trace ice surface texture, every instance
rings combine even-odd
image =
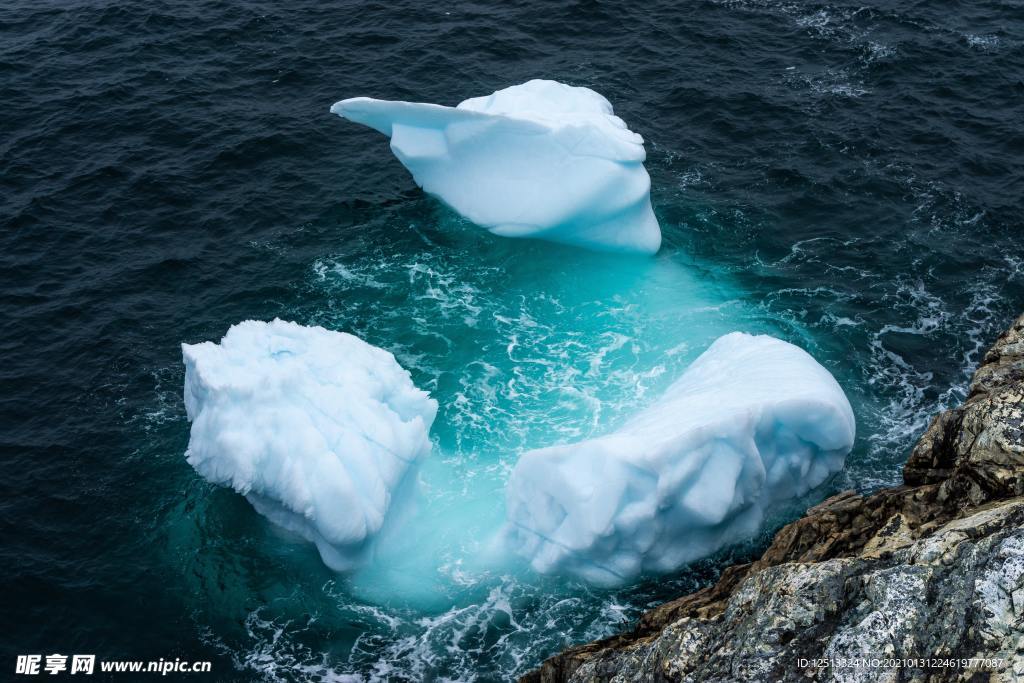
[[[768,504],[808,492],[841,468],[854,440],[855,422],[849,402],[834,378],[805,351],[772,337],[732,333],[717,339],[655,403],[606,437],[526,452],[515,466],[507,491],[508,540],[540,572],[571,573],[595,583],[612,586],[646,573],[668,572],[755,531]]]
[[[315,543],[325,563],[338,571],[352,568],[384,525],[393,502],[410,483],[412,466],[431,449],[428,435],[438,404],[416,386],[391,354],[348,334],[277,320],[268,322],[246,321],[232,327],[220,343],[182,344],[186,372],[184,396],[188,418],[192,423],[187,460],[207,481],[231,487],[243,495],[267,518]]]
[[[631,132],[603,96],[589,89],[547,80],[534,80],[478,98],[467,99],[454,108],[435,104],[385,101],[362,97],[343,100],[331,106],[332,113],[375,129],[391,138],[391,149],[425,191],[441,199],[471,221],[501,236],[538,238],[601,250],[653,253],[660,247],[661,233],[650,203],[650,179],[643,165],[646,156],[641,135]]]

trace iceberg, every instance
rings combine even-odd
[[[854,442],[855,422],[849,402],[833,376],[802,349],[772,337],[733,333],[718,338],[657,401],[607,436],[526,452],[515,465],[507,489],[507,542],[540,573],[568,573],[600,585],[617,585],[645,573],[667,573],[756,531],[769,505],[808,492],[841,468]]]
[[[335,102],[330,112],[377,130],[391,138],[391,150],[426,192],[437,197],[472,222],[502,236],[537,238],[599,250],[654,254],[659,248],[662,236],[650,202],[650,178],[643,164],[646,157],[642,137],[628,129],[603,96],[585,87],[575,87],[549,80],[532,80],[485,96],[468,99],[454,107],[359,97]]]
[[[185,369],[184,399],[191,430],[186,459],[209,482],[234,488],[268,519],[316,544],[324,563],[341,572],[356,567],[389,518],[389,511],[412,484],[414,465],[430,451],[429,431],[437,411],[437,403],[417,387],[391,354],[348,334],[277,320],[270,322],[246,321],[231,327],[220,343],[182,344]]]

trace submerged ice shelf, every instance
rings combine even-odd
[[[186,413],[192,423],[187,460],[208,481],[230,487],[244,495],[258,511],[273,522],[315,543],[325,563],[335,570],[350,570],[360,561],[370,542],[383,528],[395,501],[411,483],[410,471],[431,448],[428,433],[438,408],[436,402],[416,387],[391,354],[348,334],[277,320],[270,322],[246,321],[231,327],[220,343],[183,344]]]
[[[621,429],[600,438],[526,452],[517,463],[508,486],[509,541],[541,572],[570,573],[597,584],[616,585],[645,573],[666,573],[757,530],[767,505],[805,493],[840,469],[854,442],[855,425],[850,403],[834,378],[805,351],[772,337],[733,333],[720,338],[692,364],[658,401],[628,421]]]
[[[662,236],[650,202],[650,179],[643,163],[646,157],[642,137],[628,129],[603,96],[589,89],[547,80],[533,80],[497,91],[489,96],[467,99],[455,107],[358,97],[339,101],[330,108],[333,113],[376,130],[390,137],[392,151],[426,192],[435,195],[472,222],[506,237],[532,237],[601,250],[654,254],[658,250]]]
[[[573,575],[599,585],[615,585],[648,573],[668,572],[756,531],[768,505],[806,492],[840,469],[854,439],[855,423],[849,403],[835,379],[805,351],[772,337],[732,333],[719,338],[653,403],[611,434],[577,443],[528,451],[517,462],[507,483],[506,527],[479,503],[459,508],[475,521],[490,519],[490,531],[477,537],[476,570],[507,568],[510,559],[486,539],[499,538],[540,572]],[[369,572],[378,599],[394,589],[412,596],[431,583],[429,562],[460,521],[418,510],[393,524],[386,543],[369,557],[367,551],[394,515],[392,507],[414,499],[414,466],[431,448],[429,432],[438,404],[415,386],[391,354],[346,334],[276,320],[269,323],[246,321],[231,328],[220,344],[182,345],[186,368],[185,402],[192,429],[187,459],[206,480],[235,488],[266,518],[316,544],[325,563],[339,572],[357,569],[365,560],[378,563]]]
[[[431,245],[409,235],[388,235],[397,223],[382,221],[370,229],[414,246],[410,253],[367,247],[364,251],[318,262],[313,269],[318,318],[328,327],[350,330],[367,339],[380,340],[413,375],[415,383],[439,401],[439,412],[431,433],[436,449],[421,465],[412,513],[378,540],[371,560],[344,578],[348,591],[373,604],[408,604],[430,610],[472,603],[508,577],[515,585],[545,592],[571,590],[574,580],[540,579],[528,564],[507,550],[500,532],[505,522],[505,486],[519,454],[531,448],[598,436],[650,403],[716,338],[736,328],[771,331],[759,309],[744,305],[740,292],[712,274],[712,267],[695,267],[668,257],[623,259],[617,254],[559,247],[535,241],[494,240],[447,211],[437,211],[436,223],[420,225]]]

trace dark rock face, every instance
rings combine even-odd
[[[910,455],[904,470],[904,485],[864,497],[848,491],[831,497],[779,531],[759,561],[726,569],[716,585],[667,603],[643,615],[633,631],[563,651],[523,678],[524,683],[660,681],[1024,681],[1024,315],[992,346],[975,374],[965,404],[936,416]],[[901,658],[900,666],[871,665],[870,658]],[[840,667],[837,660],[869,659]],[[814,660],[831,659],[828,667]]]

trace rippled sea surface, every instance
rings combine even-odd
[[[620,630],[652,603],[711,582],[724,564],[756,553],[775,529],[813,501],[844,487],[867,491],[899,482],[901,464],[932,413],[959,400],[982,351],[1024,305],[1024,11],[1018,3],[708,1],[625,3],[484,3],[15,2],[0,6],[0,360],[1,639],[6,668],[18,653],[94,653],[106,659],[213,659],[213,680],[508,680],[565,646]],[[771,333],[806,347],[838,377],[855,407],[859,436],[846,470],[822,490],[776,514],[760,536],[670,576],[613,591],[558,580],[473,570],[473,544],[501,515],[499,491],[522,449],[602,433],[654,398],[717,335],[733,329]],[[238,320],[276,316],[354,333],[391,351],[441,403],[433,456],[424,468],[432,547],[414,549],[416,587],[403,587],[401,555],[356,578],[330,573],[311,547],[282,538],[236,494],[206,484],[189,468],[179,343],[219,338]],[[331,102],[358,95],[453,104],[536,76],[592,87],[646,140],[654,204],[666,241],[656,259],[621,259],[535,242],[504,240],[479,231],[418,190],[378,134],[327,114]]]

